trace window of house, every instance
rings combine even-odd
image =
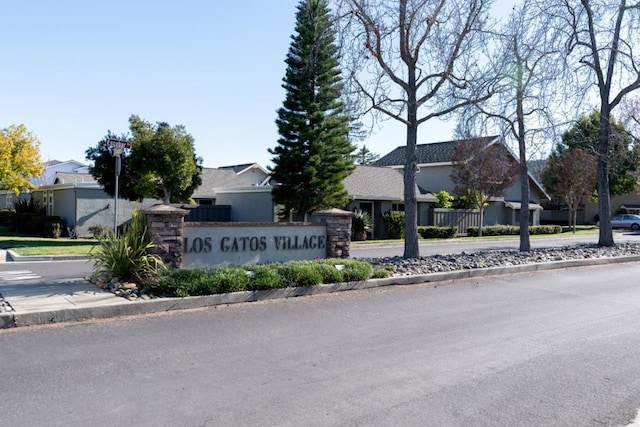
[[[402,203],[393,203],[392,206],[392,211],[404,212],[405,208],[405,205]]]
[[[54,201],[53,192],[54,191],[50,190],[45,192],[45,203],[46,211],[47,215],[52,216],[54,215]]]

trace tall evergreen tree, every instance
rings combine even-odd
[[[284,206],[281,213],[284,217],[295,215],[303,216],[320,209],[345,206],[348,201],[346,191],[342,183],[354,167],[350,156],[354,148],[349,141],[349,117],[344,111],[344,104],[341,100],[342,85],[334,30],[327,0],[302,0],[297,8],[295,32],[286,58],[287,70],[282,84],[287,93],[283,105],[277,112],[278,117],[276,121],[280,137],[277,146],[268,152],[273,155],[274,166],[269,168],[276,183],[272,192],[275,203]]]

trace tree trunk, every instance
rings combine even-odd
[[[528,169],[526,151],[524,112],[523,110],[524,96],[523,66],[519,59],[518,64],[517,88],[516,99],[517,97],[516,111],[518,131],[517,137],[519,150],[520,172],[521,202],[521,206],[519,218],[520,235],[520,243],[519,250],[522,252],[531,252],[529,233],[529,222],[530,218],[529,205],[529,200],[530,196],[529,192]]]
[[[480,222],[478,230],[478,237],[482,237],[482,233],[484,218],[484,204],[483,202],[480,206]]]
[[[416,155],[417,133],[418,128],[417,117],[417,110],[416,91],[415,89],[408,92],[407,115],[408,122],[407,127],[407,144],[404,174],[404,192],[405,214],[405,221],[404,258],[417,258],[420,256],[419,251],[417,227],[417,210],[416,181],[417,159]],[[415,88],[415,70],[410,69],[408,79],[412,88]]]
[[[609,187],[608,166],[608,155],[610,128],[610,110],[609,106],[606,102],[602,102],[600,111],[601,115],[600,119],[599,146],[597,164],[598,198],[598,206],[600,227],[599,228],[599,237],[598,246],[615,246],[611,224],[611,216]]]

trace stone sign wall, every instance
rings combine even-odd
[[[325,258],[327,243],[325,225],[281,225],[277,223],[258,223],[254,224],[240,223],[211,224],[191,222],[184,224],[183,239],[183,246],[184,250],[182,259],[184,268],[205,267],[224,264],[242,265],[258,263],[281,262],[296,259],[304,259]]]
[[[151,233],[155,251],[167,265],[178,268],[188,268],[205,267],[228,264],[241,264],[276,262],[298,259],[331,258],[349,258],[352,212],[335,209],[318,212],[313,216],[314,223],[228,223],[184,222],[184,217],[189,211],[164,205],[157,205],[143,211],[146,216]]]

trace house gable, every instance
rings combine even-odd
[[[269,172],[257,163],[250,163],[246,164],[220,167],[216,169],[223,170],[232,171],[234,172],[245,181],[246,185],[251,186],[261,186],[268,185],[270,178]]]
[[[392,168],[372,166],[357,166],[354,170],[343,182],[346,189],[351,200],[383,200],[397,202],[402,202],[404,199],[404,185],[402,172]],[[416,187],[416,192],[418,201],[423,202],[432,202],[437,201],[437,198],[420,187]]]

